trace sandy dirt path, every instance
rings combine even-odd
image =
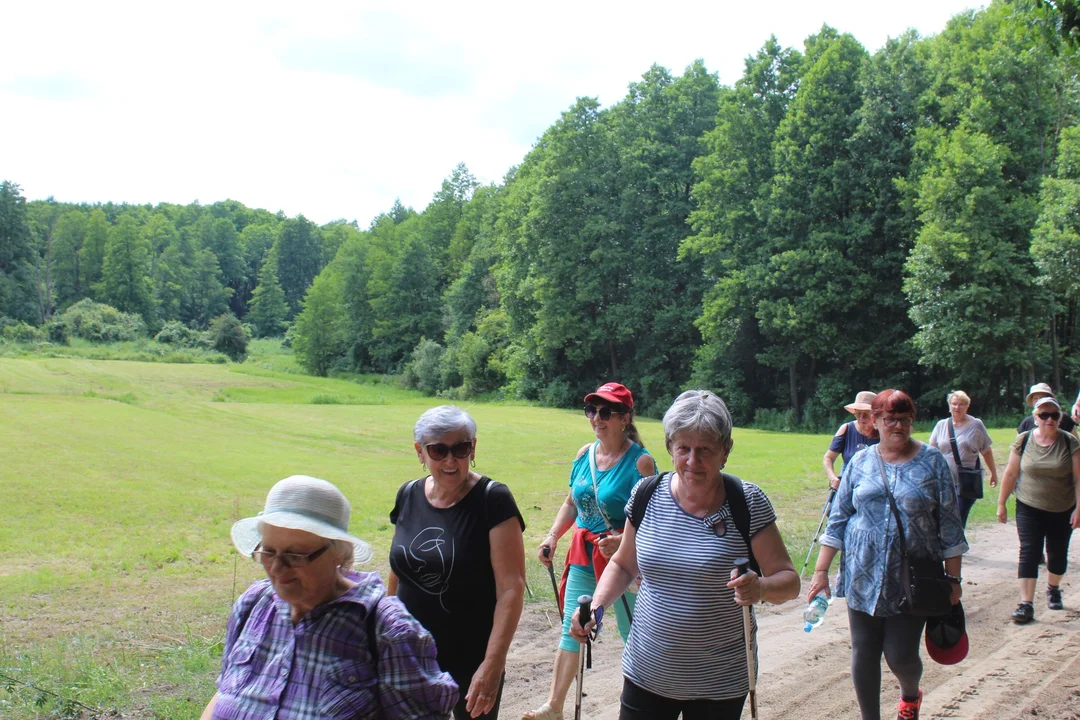
[[[1063,581],[1065,611],[1048,611],[1045,605],[1045,580],[1041,578],[1036,596],[1036,621],[1024,627],[1013,624],[1009,616],[1019,600],[1015,576],[1018,547],[1015,524],[984,526],[967,532],[972,549],[964,561],[964,601],[970,645],[968,658],[955,666],[939,666],[923,653],[924,663],[922,718],[992,718],[996,720],[1080,720],[1080,583],[1074,576],[1080,569],[1080,538],[1075,538],[1070,552],[1071,574]],[[836,600],[822,625],[809,634],[803,633],[801,615],[805,603],[801,599],[759,612],[761,665],[758,684],[759,717],[767,719],[859,719],[859,715],[850,678],[850,646],[844,601]],[[511,651],[501,719],[517,720],[524,711],[540,706],[546,697],[560,624],[554,606],[531,604],[526,608]],[[587,672],[582,716],[591,720],[613,720],[618,717],[618,699],[622,681],[620,661],[622,646],[617,633],[607,633],[593,649],[594,668]],[[882,714],[891,719],[898,692],[895,680],[883,661]],[[567,720],[573,716],[573,686],[566,709]],[[793,549],[801,557],[806,548]],[[743,718],[751,717],[748,706]]]

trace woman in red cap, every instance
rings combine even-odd
[[[642,477],[655,474],[657,465],[645,449],[633,421],[633,397],[629,389],[618,383],[606,383],[584,397],[585,412],[596,438],[594,442],[584,445],[577,453],[569,478],[570,490],[538,552],[539,560],[550,568],[559,538],[568,530],[573,529],[563,580],[564,616],[562,636],[554,663],[554,674],[548,700],[539,709],[523,714],[523,720],[562,720],[562,709],[578,664],[579,642],[569,635],[569,624],[579,595],[594,593],[597,579],[621,542],[621,532],[625,522],[625,507],[632,489]],[[628,591],[614,607],[620,633],[625,641],[629,633],[635,595]]]

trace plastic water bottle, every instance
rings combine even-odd
[[[820,593],[811,600],[804,612],[804,631],[808,633],[823,622],[824,616],[830,604],[830,599],[826,597],[824,593]]]

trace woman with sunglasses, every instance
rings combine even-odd
[[[327,481],[305,476],[292,476],[273,485],[261,513],[234,523],[230,534],[238,552],[259,562],[268,577],[252,584],[237,600],[229,617],[217,690],[200,717],[204,720],[253,720],[271,717],[281,720],[342,720],[358,718],[446,718],[458,697],[458,686],[437,664],[433,638],[396,598],[389,597],[376,572],[354,572],[352,563],[370,560],[370,546],[349,533],[350,504],[337,487]]]
[[[1021,602],[1011,616],[1016,624],[1028,624],[1034,619],[1034,595],[1038,577],[1038,565],[1045,547],[1048,582],[1046,593],[1048,610],[1063,610],[1060,582],[1067,569],[1068,549],[1072,531],[1080,525],[1080,442],[1072,435],[1060,430],[1062,415],[1060,404],[1053,396],[1045,396],[1034,402],[1035,429],[1018,436],[1012,446],[1008,463],[1001,482],[997,511],[998,522],[1005,523],[1008,515],[1006,502],[1015,488],[1016,495],[1016,522],[1020,545],[1018,573]]]
[[[579,642],[570,635],[570,623],[579,595],[592,594],[607,562],[619,547],[625,520],[625,507],[632,489],[642,477],[657,473],[655,462],[645,449],[633,421],[633,396],[629,389],[618,383],[606,383],[584,397],[585,412],[596,439],[579,449],[571,470],[569,482],[570,490],[538,552],[541,563],[550,568],[558,542],[564,533],[573,528],[560,591],[564,607],[562,635],[555,658],[552,683],[547,701],[539,709],[523,714],[523,720],[562,720],[564,703],[578,664]],[[615,605],[617,624],[624,641],[628,637],[636,593],[627,591]]]
[[[454,406],[439,406],[423,413],[414,427],[414,448],[427,476],[406,483],[399,489],[389,521],[396,525],[390,555],[389,589],[436,639],[439,666],[454,678],[462,692],[453,712],[455,718],[497,718],[502,694],[506,657],[522,611],[525,583],[524,522],[509,488],[469,469],[477,446],[475,421],[464,411]]]
[[[838,550],[843,552],[836,588],[837,596],[846,597],[851,645],[851,675],[862,720],[880,720],[881,660],[883,653],[900,686],[897,720],[918,720],[922,696],[920,644],[926,618],[901,611],[902,585],[900,537],[892,507],[894,501],[910,556],[942,560],[952,587],[952,605],[960,603],[962,554],[968,550],[959,512],[955,488],[949,468],[940,451],[910,437],[917,410],[912,399],[902,391],[890,389],[877,394],[872,404],[873,419],[881,440],[877,446],[856,454],[844,471],[827,527],[820,539],[821,548],[807,595],[809,601],[822,592],[829,594],[829,568]]]
[[[949,465],[958,493],[960,514],[965,528],[971,508],[976,501],[977,497],[960,495],[959,468],[981,470],[980,457],[990,472],[989,483],[991,488],[995,488],[998,482],[997,471],[991,447],[992,441],[982,421],[968,413],[971,402],[970,398],[963,390],[953,390],[946,396],[951,417],[939,421],[934,428],[929,439],[929,444],[939,449]],[[980,478],[977,495],[982,496],[982,487]],[[953,446],[955,440],[955,453]]]
[[[841,456],[845,467],[855,453],[879,442],[878,434],[871,417],[871,406],[876,394],[870,391],[862,391],[857,394],[854,402],[847,405],[843,408],[855,416],[855,420],[842,424],[835,434],[829,448],[823,458],[823,465],[832,490],[836,490],[840,483],[840,478],[835,469],[835,460]]]

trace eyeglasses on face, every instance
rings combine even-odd
[[[584,407],[584,413],[588,419],[592,419],[598,416],[602,421],[606,421],[610,419],[612,414],[618,412],[607,406],[598,406],[591,404],[586,404]]]
[[[285,568],[295,568],[304,567],[311,564],[328,550],[332,544],[329,543],[310,553],[281,553],[263,550],[257,550],[252,553],[252,558],[268,568],[273,565],[275,559],[279,560]]]
[[[897,426],[906,428],[911,426],[913,422],[913,418],[909,416],[885,416],[881,418],[887,427],[897,427]]]
[[[1037,414],[1037,418],[1038,417],[1045,421],[1052,420],[1059,421],[1061,417],[1061,414],[1057,412],[1042,412]]]
[[[871,417],[872,412],[868,411],[856,411],[853,413],[855,418],[860,420],[865,419]]]
[[[471,456],[473,449],[473,441],[462,441],[451,446],[444,443],[431,443],[424,446],[428,455],[432,460],[439,461],[444,460],[448,454],[452,454],[455,459],[466,459]]]

